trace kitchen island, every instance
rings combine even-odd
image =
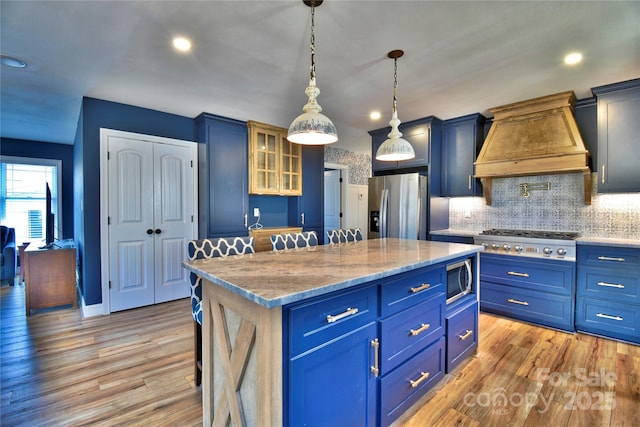
[[[291,250],[185,262],[185,268],[203,277],[203,425],[249,425],[262,426],[299,425],[336,425],[332,419],[346,425],[388,425],[444,376],[446,267],[449,261],[471,258],[476,272],[480,246],[388,238]],[[461,340],[478,333],[471,328]],[[478,295],[466,295],[475,305]],[[395,392],[400,380],[408,384]],[[408,333],[394,334],[398,327]],[[429,372],[423,365],[432,365]],[[477,290],[477,273],[474,277]]]

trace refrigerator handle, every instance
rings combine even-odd
[[[388,211],[388,207],[389,189],[383,189],[382,192],[380,206],[380,238],[387,238],[387,229]]]

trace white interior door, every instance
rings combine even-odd
[[[154,192],[155,288],[155,303],[159,303],[189,296],[190,288],[187,272],[181,264],[187,257],[187,243],[192,238],[191,234],[193,218],[191,208],[193,204],[194,184],[191,170],[192,152],[190,148],[163,144],[154,144]]]
[[[140,139],[110,136],[108,141],[109,255],[109,289],[110,311],[117,311],[187,297],[189,293],[188,276],[182,266],[182,261],[187,258],[186,249],[188,240],[194,238],[194,216],[193,212],[195,189],[193,168],[195,152],[192,147],[150,142]]]
[[[154,223],[153,144],[144,141],[115,137],[111,137],[108,144],[109,158],[109,271],[109,288],[111,310],[116,311],[153,304],[155,299],[154,278]]]
[[[340,215],[341,209],[340,184],[341,170],[326,170],[324,173],[324,226],[325,240],[328,230],[340,228]]]

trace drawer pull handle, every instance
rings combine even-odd
[[[622,317],[618,316],[613,316],[601,313],[597,313],[596,316],[602,318],[610,319],[613,320],[620,321],[624,320]]]
[[[521,301],[510,298],[510,299],[507,300],[508,302],[521,305],[528,306],[529,304],[529,303],[525,301]]]
[[[412,293],[416,293],[426,289],[430,288],[431,285],[429,283],[425,283],[418,287],[414,287],[410,288],[410,292]]]
[[[615,284],[604,282],[598,282],[597,284],[598,286],[609,287],[619,288],[621,289],[626,287],[622,284]]]
[[[462,335],[459,335],[459,339],[461,340],[465,340],[470,337],[473,333],[473,331],[471,330],[466,330],[466,333]]]
[[[371,370],[374,374],[377,378],[379,374],[379,361],[378,357],[379,341],[377,338],[370,342],[371,345],[374,349],[374,366],[371,366]]]
[[[529,274],[527,273],[522,273],[510,271],[507,274],[509,275],[521,277],[529,277]]]
[[[424,324],[424,323],[417,329],[412,329],[410,330],[410,334],[411,336],[415,336],[429,329],[430,328],[430,324]]]
[[[358,313],[358,308],[346,308],[348,309],[344,312],[336,315],[328,315],[327,314],[326,319],[328,323],[332,323],[344,318],[355,314]]]
[[[419,378],[416,380],[411,380],[409,381],[412,388],[416,388],[430,376],[430,373],[426,372],[422,372],[419,374],[421,374]]]
[[[600,256],[599,255],[598,260],[610,261],[625,262],[625,258],[611,257],[604,256]]]

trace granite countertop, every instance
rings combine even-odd
[[[597,237],[580,237],[575,241],[579,245],[606,246],[623,247],[640,249],[640,240],[636,239],[609,238]]]
[[[474,254],[481,250],[483,246],[452,243],[387,238],[383,239],[366,240],[335,245],[322,245],[314,247],[276,252],[261,252],[253,254],[189,261],[183,263],[185,268],[212,282],[267,308],[276,307],[418,268],[433,265],[456,257]]]

